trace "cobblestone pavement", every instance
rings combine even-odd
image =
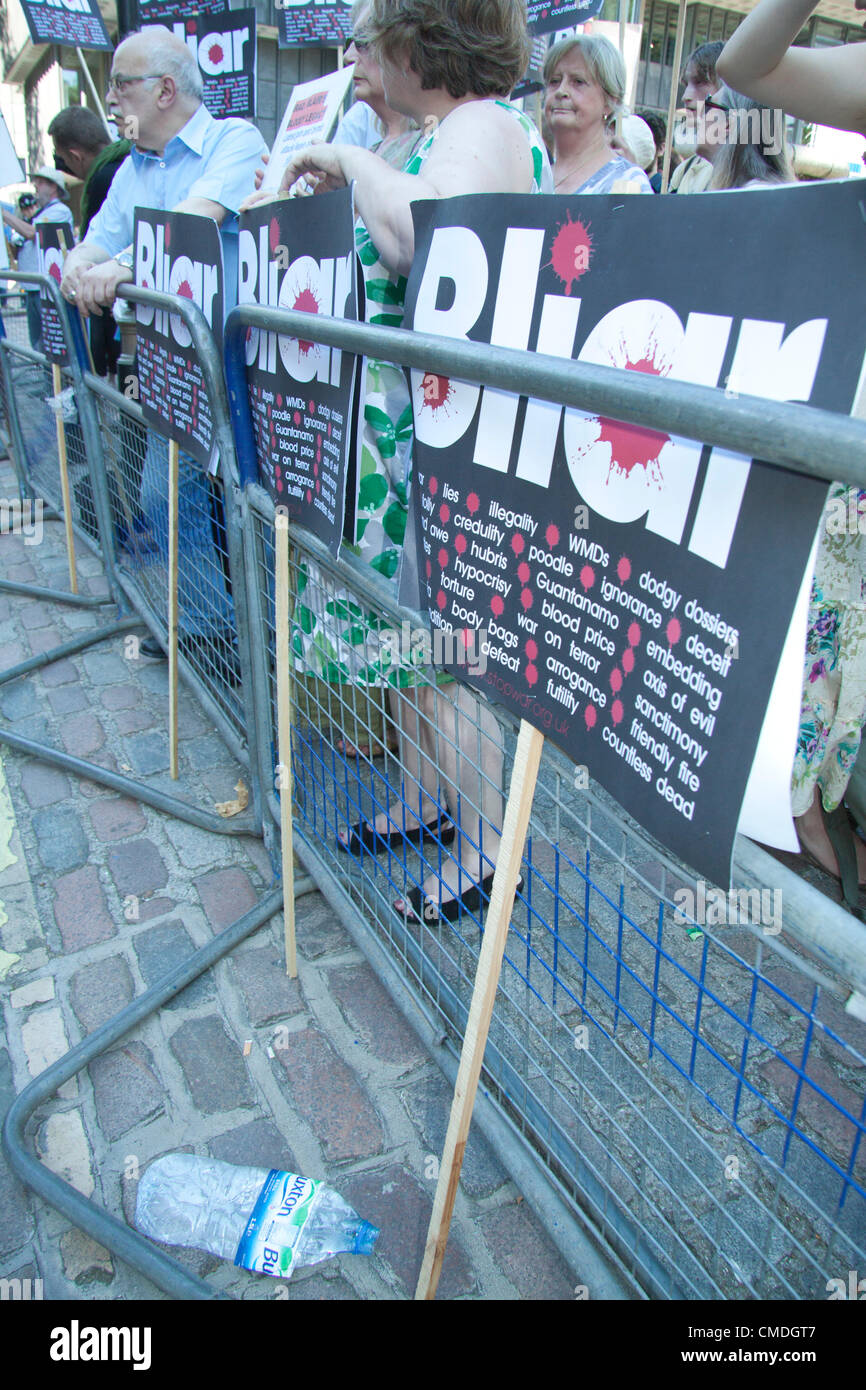
[[[382,1231],[373,1257],[343,1257],[296,1275],[289,1285],[250,1274],[202,1252],[174,1252],[183,1264],[238,1299],[403,1299],[413,1297],[451,1097],[441,1073],[321,896],[315,892],[297,901],[298,981],[285,977],[281,915],[68,1083],[34,1115],[28,1138],[45,1164],[113,1214],[131,1222],[138,1176],[152,1159],[171,1150],[195,1151],[235,1163],[287,1168],[327,1179]],[[261,842],[207,833],[37,760],[3,748],[0,784],[0,987],[6,1028],[0,1056],[0,1114],[29,1080],[256,902],[274,879]],[[0,720],[15,731],[115,769],[128,770],[207,809],[232,797],[240,771],[191,696],[181,690],[179,784],[168,781],[167,663],[128,659],[120,636],[0,688]],[[438,1297],[450,1299],[571,1299],[580,1276],[566,1264],[482,1137],[474,1133],[468,1149]],[[0,1278],[42,1279],[45,1299],[163,1299],[165,1295],[20,1185],[0,1159]],[[101,622],[96,613],[0,593],[0,670]],[[1,572],[10,580],[66,588],[68,580],[61,525],[47,521],[41,544],[13,534],[0,535]],[[81,593],[105,593],[99,561],[82,548],[78,565]],[[0,463],[0,496],[16,493],[11,467]]]

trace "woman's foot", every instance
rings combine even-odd
[[[371,761],[376,758],[384,757],[386,752],[397,753],[399,748],[395,740],[389,739],[385,748],[379,743],[366,743],[355,746],[347,740],[339,739],[336,745],[337,752],[347,758],[355,758],[359,757]]]
[[[343,849],[357,858],[364,848],[369,852],[377,853],[387,848],[393,849],[401,847],[405,841],[420,845],[427,837],[447,846],[452,843],[456,830],[446,813],[431,802],[431,819],[423,821],[399,804],[393,808],[395,813],[379,813],[372,822],[363,821],[338,832],[338,841]]]
[[[474,874],[467,871],[465,862],[461,869],[453,855],[449,855],[438,871],[428,875],[421,887],[413,888],[405,897],[394,902],[394,911],[406,918],[431,924],[443,919],[455,922],[463,912],[478,914],[486,909],[492,889],[495,867],[485,859],[483,865],[479,864],[478,857],[474,855]],[[518,889],[522,888],[522,877],[518,882]]]

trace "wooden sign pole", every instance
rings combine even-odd
[[[172,779],[178,779],[178,532],[179,444],[174,440],[169,440],[168,461],[168,651],[170,774]]]
[[[667,136],[662,174],[661,193],[666,193],[668,189],[674,134],[674,121],[684,38],[687,6],[688,0],[681,0],[677,26],[668,112]]]
[[[72,520],[65,425],[60,413],[58,411],[56,423],[61,490],[71,592],[78,594],[75,554],[74,535],[72,525]],[[53,389],[55,397],[59,397],[62,391],[61,368],[56,364],[52,366]]]
[[[294,866],[292,820],[293,797],[291,755],[291,719],[289,589],[289,526],[287,512],[278,509],[275,518],[275,637],[276,647],[278,771],[280,795],[281,846],[286,957],[286,973],[291,978],[297,978],[294,897]]]
[[[521,722],[501,839],[453,1099],[431,1219],[415,1300],[434,1299],[445,1252],[453,1210],[501,968],[545,737],[525,721]]]

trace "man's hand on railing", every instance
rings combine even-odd
[[[85,316],[101,316],[103,308],[110,308],[113,304],[120,285],[134,280],[134,274],[130,268],[120,265],[116,260],[110,259],[98,264],[75,269],[65,274],[61,286],[61,294]]]

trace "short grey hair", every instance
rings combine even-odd
[[[150,40],[148,61],[151,67],[161,75],[172,77],[180,95],[201,101],[203,97],[203,80],[198,63],[189,46],[183,40],[179,41],[166,26],[156,25],[137,31]],[[183,53],[178,47],[182,43]]]
[[[545,85],[550,81],[557,64],[573,50],[578,50],[585,61],[590,77],[605,93],[612,104],[614,114],[623,107],[626,87],[626,71],[624,59],[614,44],[604,37],[582,34],[561,40],[550,48],[547,54],[542,74]]]

